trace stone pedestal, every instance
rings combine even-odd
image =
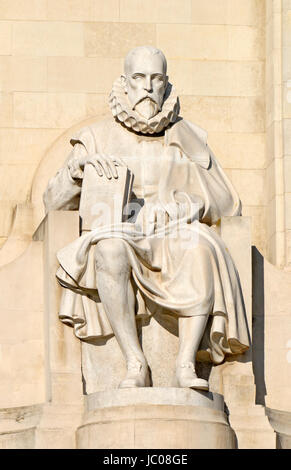
[[[236,442],[235,435],[228,422],[224,409],[223,395],[209,392],[200,392],[189,389],[167,388],[140,388],[136,389],[113,390],[94,393],[86,397],[86,409],[82,424],[77,430],[76,440],[78,449],[203,449],[229,449],[236,448]]]
[[[287,412],[282,410],[278,410],[266,408],[266,413],[270,422],[270,423],[276,434],[276,449],[291,449],[291,412]]]

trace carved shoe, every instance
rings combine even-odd
[[[147,364],[143,364],[138,361],[127,362],[127,372],[126,376],[122,381],[119,386],[119,388],[127,388],[146,387],[150,386],[149,373]]]
[[[198,378],[195,371],[194,365],[191,361],[186,363],[183,363],[178,365],[176,369],[176,386],[181,387],[193,388],[193,389],[209,391],[209,386],[208,382],[204,379]]]

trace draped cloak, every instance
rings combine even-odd
[[[132,275],[136,290],[136,319],[161,312],[175,321],[180,316],[209,315],[208,324],[197,356],[220,364],[226,355],[243,353],[249,346],[249,335],[243,298],[238,274],[227,248],[213,226],[218,225],[221,217],[241,215],[241,206],[239,197],[207,144],[207,132],[182,118],[166,130],[161,144],[160,161],[160,176],[154,195],[155,202],[159,202],[169,212],[170,222],[162,232],[154,230],[146,235],[137,223],[124,223],[101,227],[85,233],[57,253],[60,266],[57,273],[58,282],[64,287],[59,314],[61,320],[74,328],[75,335],[82,340],[91,340],[110,337],[113,333],[99,296],[94,263],[94,246],[102,239],[118,238],[124,242],[132,269]],[[141,138],[111,118],[83,129],[71,140],[76,156],[80,152],[89,154],[102,153],[123,158],[130,169],[130,149],[136,150],[135,158],[139,159],[137,139]],[[65,165],[50,182],[44,196],[46,210],[78,209],[82,183],[73,179]],[[170,212],[171,203],[183,200],[188,203],[189,210],[177,222]]]

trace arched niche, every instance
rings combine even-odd
[[[31,201],[34,212],[34,229],[37,227],[45,215],[43,201],[43,194],[50,178],[54,176],[58,170],[58,169],[62,167],[71,150],[70,138],[82,128],[102,119],[109,115],[106,113],[101,113],[94,117],[85,120],[72,127],[65,132],[54,142],[52,144],[43,157],[35,173],[33,180],[31,192]]]
[[[33,234],[44,217],[45,213],[43,202],[43,194],[49,181],[63,165],[71,150],[70,140],[74,134],[84,127],[101,120],[109,115],[110,111],[106,112],[103,111],[90,118],[84,120],[68,129],[53,142],[43,155],[34,175],[29,200],[25,203],[17,204],[14,210],[12,226],[8,238],[0,250],[0,266],[6,265],[12,262],[24,253],[32,239]]]

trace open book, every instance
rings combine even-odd
[[[83,179],[79,211],[81,219],[81,225],[82,231],[87,231],[101,227],[120,223],[126,219],[127,215],[126,206],[129,202],[133,181],[133,175],[129,169],[125,167],[119,166],[117,170],[118,172],[118,178],[107,179],[106,175],[99,176],[95,168],[92,164],[86,164],[84,170],[84,175]]]

